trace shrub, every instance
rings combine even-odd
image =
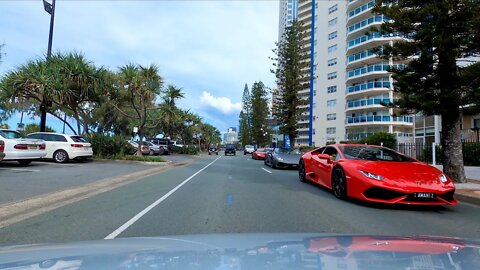
[[[190,146],[186,145],[182,147],[174,146],[173,145],[172,152],[175,153],[181,154],[194,155],[198,155],[199,151],[199,149],[195,146]]]
[[[111,157],[119,155],[123,155],[127,153],[131,153],[133,151],[133,147],[127,142],[123,136],[117,135],[111,136],[98,133],[93,133],[84,137],[89,140],[92,145],[94,155],[104,157]]]
[[[377,132],[359,141],[359,143],[366,143],[372,145],[382,145],[389,148],[394,148],[396,144],[396,138],[395,134],[390,133],[386,132]]]

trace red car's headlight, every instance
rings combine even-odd
[[[447,183],[448,181],[448,179],[445,174],[442,173],[439,178],[442,183]]]
[[[369,178],[376,180],[381,181],[385,178],[383,176],[379,175],[364,171],[360,170],[359,171],[368,178]]]

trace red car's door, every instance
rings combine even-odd
[[[315,173],[318,177],[318,182],[323,185],[328,187],[331,188],[331,172],[336,160],[338,160],[339,156],[338,152],[335,148],[330,146],[331,147],[326,147],[322,154],[328,154],[331,158],[331,160],[330,161],[316,157],[315,158],[317,164],[318,172]]]

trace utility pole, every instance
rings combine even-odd
[[[51,4],[49,3],[45,0],[43,0],[43,3],[45,11],[51,15],[50,21],[49,38],[48,42],[47,59],[47,63],[51,56],[52,44],[53,34],[54,22],[55,8],[55,4],[56,0],[52,0]],[[41,115],[40,120],[40,130],[41,132],[45,132],[46,128],[46,124],[47,106],[49,106],[49,101],[44,98],[46,97],[42,97],[42,102],[40,106]]]

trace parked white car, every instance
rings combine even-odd
[[[46,158],[51,159],[58,163],[64,163],[71,159],[82,160],[93,157],[93,150],[91,144],[87,141],[81,136],[75,135],[70,135],[58,133],[42,132],[27,134],[27,138],[36,139],[41,139],[45,141],[46,145]]]
[[[46,145],[45,141],[38,139],[28,139],[22,138],[22,136],[19,132],[12,130],[4,129],[0,129],[0,138],[4,143],[4,150],[5,156],[2,161],[18,161],[21,165],[26,165],[30,164],[33,160],[42,158],[46,156]]]

